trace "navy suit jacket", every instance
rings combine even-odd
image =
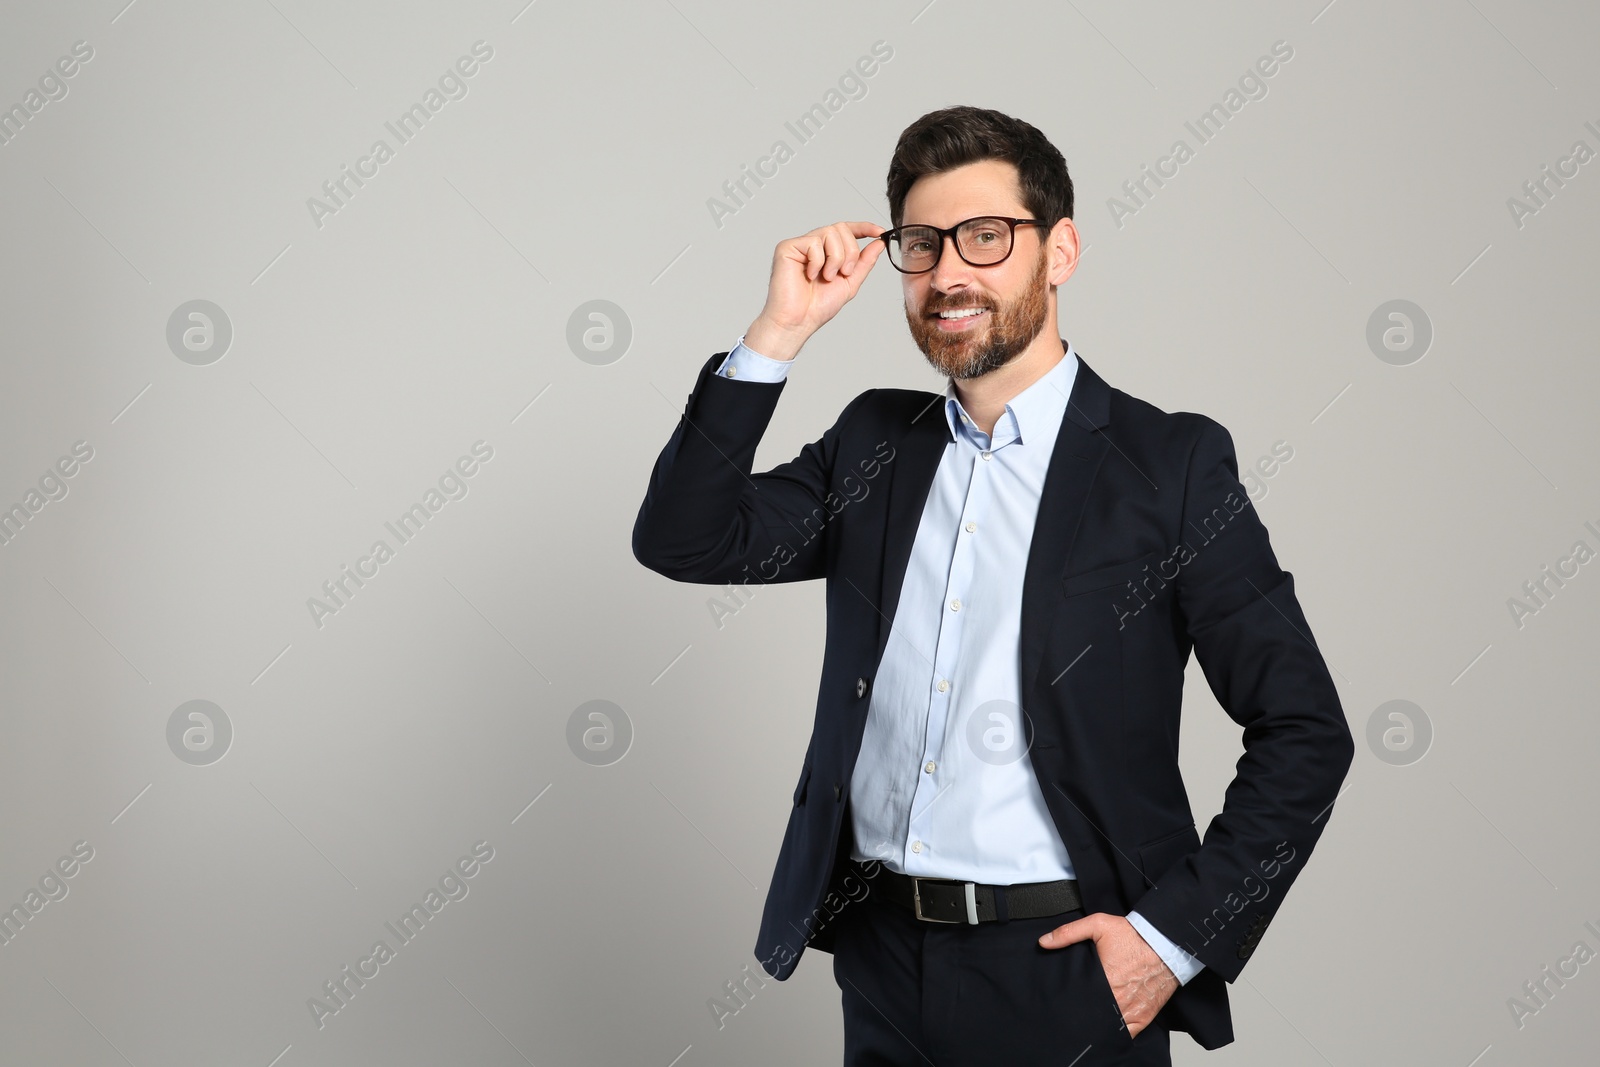
[[[1047,471],[1025,571],[1020,647],[1023,705],[1033,735],[1028,754],[1049,811],[1072,860],[1087,912],[1139,913],[1206,965],[1165,1004],[1155,1021],[1213,1049],[1234,1039],[1225,984],[1236,979],[1322,832],[1355,750],[1337,693],[1294,592],[1238,474],[1229,431],[1203,414],[1166,412],[1110,386],[1079,357],[1076,380]],[[752,473],[754,455],[785,385],[717,377],[726,351],[703,364],[681,419],[657,460],[633,530],[632,548],[639,562],[670,579],[711,585],[825,580],[827,634],[814,722],[764,908],[755,953],[770,976],[787,979],[807,945],[829,951],[849,841],[849,789],[868,711],[870,688],[885,647],[922,508],[950,433],[935,392],[879,387],[859,394],[820,438],[771,471]],[[1243,729],[1243,750],[1219,814],[1198,834],[1178,766],[1180,699],[1191,650],[1221,707]]]

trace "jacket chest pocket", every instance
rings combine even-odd
[[[1124,590],[1128,584],[1146,576],[1145,567],[1151,566],[1152,587],[1166,584],[1155,573],[1154,566],[1161,554],[1158,549],[1131,560],[1068,576],[1062,579],[1061,594],[1064,598],[1071,598],[1094,592],[1101,592],[1108,596],[1115,596],[1119,590]]]

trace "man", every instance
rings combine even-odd
[[[777,245],[766,304],[736,346],[703,364],[683,416],[657,461],[632,534],[636,558],[669,579],[716,584],[826,579],[827,641],[814,723],[755,950],[768,974],[786,980],[807,945],[832,953],[843,1005],[846,1064],[1170,1064],[1168,1031],[1183,1030],[1208,1049],[1233,1040],[1227,993],[1320,836],[1354,750],[1338,697],[1297,600],[1242,485],[1229,432],[1201,414],[1167,413],[1107,385],[1059,335],[1057,289],[1077,268],[1079,244],[1065,159],[1034,126],[993,111],[958,106],[927,114],[902,133],[888,172],[892,227],[838,222]],[[948,382],[944,394],[877,388],[858,395],[823,436],[773,471],[751,474],[754,453],[800,347],[849,301],[884,254],[900,272],[911,338]],[[1202,843],[1177,765],[1183,670],[1192,649],[1220,705],[1243,730],[1244,755]]]

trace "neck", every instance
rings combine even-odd
[[[954,381],[956,395],[962,406],[985,434],[991,434],[1007,403],[1045,375],[1065,357],[1065,351],[1053,313],[1028,347],[1005,365],[973,379]]]

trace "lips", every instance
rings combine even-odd
[[[978,313],[949,318],[942,317],[936,312],[931,317],[935,324],[935,328],[939,333],[952,334],[974,332],[978,324],[985,323],[988,314],[992,313],[991,309],[984,307],[975,307]],[[941,309],[944,310],[968,310],[966,307],[961,309]]]

